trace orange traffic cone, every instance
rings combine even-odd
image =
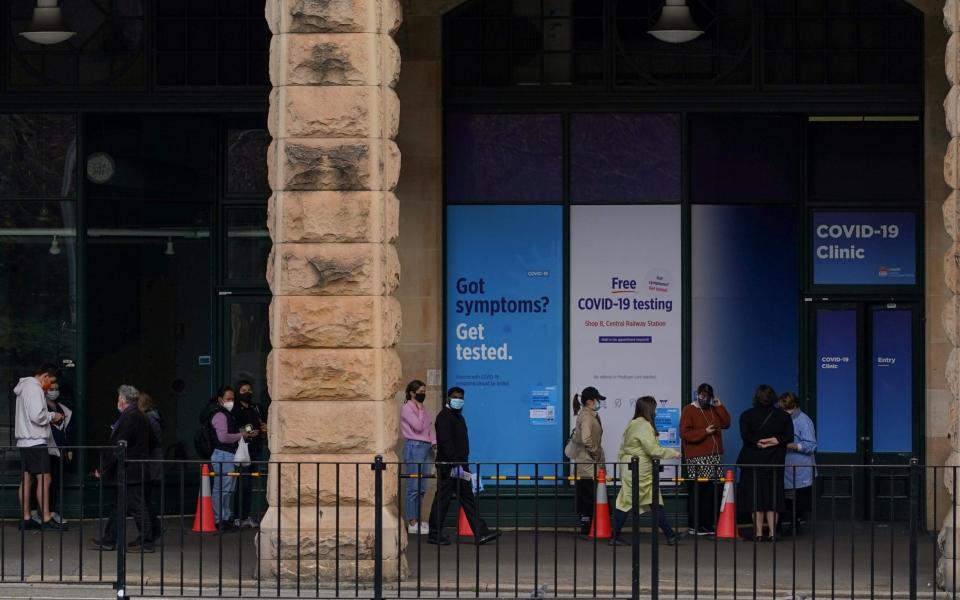
[[[736,513],[733,483],[734,479],[732,470],[728,470],[726,474],[722,500],[718,519],[715,530],[716,532],[716,538],[731,539],[736,538]]]
[[[600,468],[598,471],[594,517],[591,523],[588,539],[608,539],[612,537],[611,522],[606,488],[605,469]]]
[[[474,537],[474,533],[462,507],[461,506],[459,510],[458,531],[458,536],[463,537]]]
[[[195,532],[217,532],[213,508],[211,493],[211,488],[208,465],[204,463],[201,468],[201,490],[197,502],[197,506],[192,531]]]

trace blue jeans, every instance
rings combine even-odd
[[[222,450],[216,449],[211,456],[212,468],[216,474],[214,478],[212,493],[212,500],[215,519],[218,524],[231,522],[233,517],[232,510],[233,497],[237,486],[237,478],[225,475],[237,468],[234,460],[235,455]]]
[[[430,475],[431,467],[427,464],[430,460],[432,447],[430,443],[416,440],[407,440],[404,445],[403,458],[405,465],[405,474],[416,475]],[[406,520],[420,520],[422,499],[426,491],[428,480],[415,478],[407,480],[407,486],[404,504],[404,516]]]

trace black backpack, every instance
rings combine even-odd
[[[210,458],[215,448],[215,443],[210,422],[216,409],[211,410],[209,403],[201,412],[199,420],[200,425],[194,435],[193,442],[195,450],[200,457],[204,459]]]

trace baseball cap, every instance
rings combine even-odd
[[[595,400],[606,400],[606,397],[601,395],[597,389],[597,388],[591,386],[583,389],[581,396],[582,401],[597,399]]]

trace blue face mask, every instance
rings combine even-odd
[[[464,399],[460,398],[451,398],[449,401],[449,405],[451,409],[457,410],[461,410],[464,405]]]

